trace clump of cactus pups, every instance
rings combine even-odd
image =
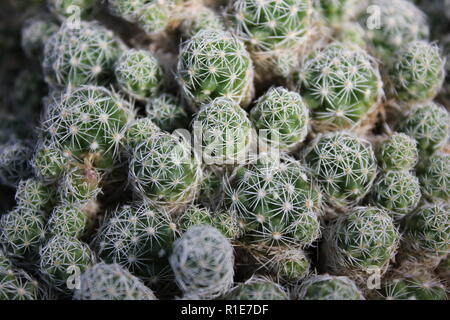
[[[153,121],[157,125],[162,129],[166,131],[171,132],[177,129],[187,128],[189,123],[188,116],[186,112],[181,104],[178,99],[173,96],[169,94],[162,94],[152,99],[147,102],[146,109],[147,117]]]
[[[134,274],[148,280],[153,283],[165,280],[171,275],[170,269],[168,265],[168,258],[171,252],[171,247],[178,231],[176,226],[165,212],[153,209],[144,203],[138,203],[131,206],[126,205],[118,209],[104,223],[97,234],[96,241],[99,257],[110,263],[117,263],[129,270]]]
[[[193,120],[192,126],[195,134],[196,145],[198,145],[204,162],[208,165],[230,165],[242,163],[246,158],[254,141],[255,135],[252,124],[245,111],[240,107],[238,103],[228,98],[219,97],[215,99],[210,103],[203,106]]]
[[[295,244],[302,246],[310,244],[320,236],[320,226],[318,218],[321,211],[322,196],[314,182],[307,174],[305,169],[298,161],[284,158],[283,162],[278,162],[268,155],[262,154],[259,158],[248,164],[236,168],[231,175],[224,180],[224,205],[231,211],[236,211],[241,222],[250,237],[249,241],[267,245]]]
[[[415,105],[400,122],[397,127],[397,131],[402,132],[413,138],[417,141],[417,145],[420,157],[424,159],[445,145],[449,138],[450,130],[450,114],[440,105],[433,102],[428,102],[421,104]]]
[[[98,263],[88,269],[81,275],[80,282],[80,289],[75,291],[74,299],[79,300],[155,300],[157,299],[153,293],[152,290],[147,287],[137,278],[118,264],[112,264]]]
[[[404,235],[404,239],[402,246],[407,255],[413,257],[417,260],[429,260],[432,264],[435,258],[439,259],[446,256],[449,252],[450,242],[450,206],[446,203],[437,202],[433,204],[425,204],[406,216],[403,220],[402,225]]]
[[[183,8],[181,14],[181,20],[180,29],[185,38],[189,38],[193,36],[198,32],[202,30],[208,29],[217,30],[225,30],[225,26],[220,17],[214,10],[203,5],[199,5],[194,2],[194,4],[190,6],[188,4],[187,8]]]
[[[117,62],[115,68],[115,74],[120,88],[130,96],[139,100],[144,100],[148,98],[156,96],[161,88],[163,80],[163,71],[157,59],[148,51],[132,49],[124,52]]]
[[[379,12],[369,11],[362,15],[360,19],[361,24],[366,28],[368,40],[369,44],[374,55],[385,63],[390,64],[395,55],[405,44],[415,40],[426,40],[429,35],[429,28],[424,13],[408,0],[398,0],[394,1],[388,0],[375,0],[369,3],[379,10]]]
[[[52,235],[62,235],[75,238],[79,238],[84,235],[90,222],[87,213],[84,209],[82,205],[75,203],[67,203],[56,206],[52,212],[47,225],[48,233]]]
[[[249,104],[253,94],[253,68],[251,59],[243,43],[228,32],[213,30],[202,30],[184,43],[181,48],[178,64],[178,77],[181,88],[184,95],[192,107],[196,110],[200,104],[209,102],[217,97],[226,97],[240,104],[245,107]]]
[[[365,300],[363,295],[354,282],[350,278],[343,276],[334,276],[326,274],[321,275],[313,275],[302,282],[296,289],[295,298],[301,300]]]
[[[38,212],[40,211],[45,212],[52,208],[54,201],[55,194],[56,194],[54,186],[44,184],[38,180],[31,178],[26,180],[22,180],[19,184],[16,191],[15,198],[17,206],[21,210],[29,210]]]
[[[94,263],[94,258],[93,254],[88,246],[75,238],[64,235],[56,235],[48,240],[46,244],[42,246],[39,253],[40,257],[40,272],[47,282],[54,288],[63,292],[71,292],[75,287],[75,283],[70,282],[72,276],[83,273],[87,269]]]
[[[415,209],[421,199],[421,190],[418,178],[408,171],[389,171],[380,175],[375,183],[372,192],[372,203],[375,205],[385,209],[395,218],[401,218]]]
[[[415,41],[404,45],[404,46],[395,59],[394,65],[390,71],[390,79],[389,83],[391,87],[393,97],[401,104],[407,104],[424,102],[432,99],[440,92],[445,76],[445,61],[440,55],[439,47],[435,44],[431,44],[425,41]]]
[[[227,292],[233,284],[234,268],[233,270],[234,260],[233,247],[227,239],[216,229],[210,226],[204,225],[198,225],[190,228],[179,238],[173,243],[173,251],[169,260],[175,275],[176,282],[181,290],[188,295],[195,295],[201,298],[207,299],[219,296]]]
[[[439,199],[445,202],[450,200],[450,155],[445,153],[436,153],[429,158],[418,170],[418,176],[421,183],[422,191],[427,198],[431,201],[439,201]]]
[[[196,155],[192,153],[191,147],[187,141],[180,137],[161,132],[155,134],[145,141],[135,147],[130,155],[129,168],[129,180],[132,185],[137,196],[158,207],[163,207],[168,210],[173,211],[177,211],[185,207],[188,203],[192,202],[199,188],[202,175],[202,171],[200,161]]]
[[[367,278],[374,272],[378,272],[382,275],[386,272],[389,263],[396,253],[400,236],[391,216],[385,211],[376,207],[357,207],[348,211],[345,215],[341,215],[328,226],[325,235],[325,243],[322,249],[325,267],[333,274],[344,275],[357,280],[362,280]]]
[[[294,92],[289,91],[281,87],[271,89],[256,101],[255,106],[251,111],[250,118],[253,122],[255,126],[259,131],[260,138],[265,140],[264,142],[272,147],[281,149],[279,151],[289,151],[293,149],[303,142],[307,136],[309,123],[309,110],[300,95]],[[262,130],[266,130],[267,137],[262,138]],[[273,134],[276,138],[272,139]]]
[[[32,17],[26,20],[23,25],[22,29],[21,38],[21,44],[23,49],[25,53],[29,58],[36,59],[41,59],[43,54],[45,44],[48,39],[55,33],[59,30],[59,26],[53,21],[51,17],[44,15],[42,16]]]
[[[62,151],[53,143],[49,140],[41,140],[38,144],[31,160],[31,164],[34,173],[37,178],[45,183],[55,183],[67,170],[69,166],[67,157],[64,156]]]
[[[110,79],[114,72],[113,68],[116,61],[120,55],[122,50],[122,46],[111,31],[101,26],[95,22],[87,22],[81,21],[79,28],[71,28],[70,24],[66,23],[62,25],[58,32],[53,35],[46,43],[44,51],[44,58],[43,67],[47,82],[52,86],[61,87],[69,86],[74,87],[86,84],[94,84],[105,82]]]
[[[281,247],[276,250],[274,255],[270,258],[269,267],[275,275],[278,282],[291,283],[297,282],[305,277],[309,274],[311,266],[308,258],[304,251],[298,248],[289,248]]]
[[[329,205],[338,208],[343,208],[355,205],[370,191],[377,174],[377,165],[374,153],[369,142],[350,133],[342,131],[339,131],[318,136],[311,144],[305,152],[304,157],[309,167],[312,171],[323,191]]]
[[[380,298],[388,300],[447,300],[446,291],[442,284],[434,279],[423,279],[407,276],[405,277],[398,277],[385,282],[377,292]]]
[[[378,144],[376,150],[376,154],[379,166],[383,171],[396,170],[410,170],[414,168],[418,161],[419,157],[417,147],[417,141],[413,138],[403,133],[393,133],[393,134]]]
[[[239,284],[228,294],[227,298],[231,300],[289,300],[289,297],[286,291],[287,290],[269,278],[257,276],[253,276],[245,282]]]
[[[82,19],[88,18],[90,14],[91,14],[95,4],[95,0],[47,0],[47,5],[50,11],[60,19],[63,21],[72,17],[78,18],[84,18]]]
[[[39,289],[39,285],[37,281],[32,278],[29,274],[22,270],[13,270],[10,266],[6,268],[0,268],[0,301],[7,300],[40,300],[43,298]]]
[[[81,162],[89,163],[98,168],[112,168],[117,161],[128,124],[134,118],[127,102],[117,95],[102,87],[90,86],[83,86],[66,94],[59,103],[49,106],[47,119],[44,124],[51,136],[52,141],[56,147],[71,155]]]
[[[10,142],[0,145],[0,184],[15,188],[22,179],[26,179],[31,176],[32,172],[29,161],[32,156],[32,150],[28,142],[16,141],[14,140]]]
[[[360,124],[376,110],[384,95],[383,90],[383,85],[377,64],[374,59],[361,48],[354,46],[349,46],[344,43],[332,43],[306,61],[299,73],[299,81],[298,85],[303,98],[312,111],[314,128],[320,131],[334,129],[341,129],[354,127]]]

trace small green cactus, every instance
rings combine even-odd
[[[50,11],[58,17],[59,19],[64,20],[74,16],[78,18],[87,18],[91,13],[95,4],[95,0],[47,0],[47,5]]]
[[[55,194],[55,190],[53,186],[48,186],[35,179],[31,178],[26,180],[22,180],[19,184],[16,191],[15,198],[17,206],[20,210],[28,210],[37,212],[41,211],[45,212],[52,208]]]
[[[98,263],[88,269],[81,275],[80,282],[80,289],[75,292],[74,299],[77,300],[157,300],[152,290],[145,286],[140,280],[124,269],[118,264],[112,264]]]
[[[405,277],[403,278],[396,278],[387,282],[377,291],[381,298],[388,300],[447,300],[447,297],[445,289],[442,284],[437,281],[432,279],[428,279],[424,281],[411,277]]]
[[[163,71],[157,59],[149,51],[132,49],[124,52],[117,62],[115,68],[115,74],[120,88],[129,95],[135,99],[142,100],[156,96],[159,91],[160,91],[163,80]]]
[[[130,22],[136,22],[144,5],[147,0],[108,0],[108,9],[110,13],[121,18],[126,20]]]
[[[38,179],[46,183],[54,183],[67,171],[68,167],[68,159],[64,156],[62,151],[53,143],[49,140],[44,140],[39,142],[31,162],[33,169],[34,173]]]
[[[29,274],[22,270],[14,270],[10,268],[6,268],[4,269],[0,268],[0,301],[7,300],[41,300],[42,296],[40,295],[39,286],[38,282],[32,278]]]
[[[62,235],[79,239],[82,235],[83,236],[87,228],[89,221],[88,217],[86,213],[83,209],[82,205],[74,203],[69,204],[63,204],[56,206],[52,212],[47,225],[49,234],[54,235]]]
[[[334,276],[326,274],[321,275],[313,275],[305,280],[296,288],[297,290],[296,298],[300,300],[366,300],[360,290],[350,278],[343,276]]]
[[[34,59],[38,58],[38,59],[42,58],[46,41],[55,33],[58,31],[59,27],[50,17],[46,16],[37,16],[29,18],[25,21],[22,28],[21,39],[21,44],[24,51],[28,57]]]
[[[270,261],[270,268],[274,273],[278,282],[282,282],[289,283],[297,282],[305,277],[309,274],[311,266],[308,258],[304,251],[298,248],[280,248],[282,249],[274,254]]]
[[[175,280],[182,291],[187,294],[192,294],[205,299],[219,296],[227,292],[233,284],[234,268],[234,258],[233,249],[229,241],[216,229],[210,226],[204,225],[198,225],[190,228],[178,239],[174,242],[172,255],[169,257],[170,264],[175,274]]]
[[[178,66],[178,75],[181,88],[184,95],[195,110],[200,104],[209,102],[217,97],[226,97],[244,106],[248,105],[253,95],[253,68],[251,59],[243,43],[227,32],[214,30],[203,30],[197,33],[182,46]]]
[[[139,13],[139,16],[137,20],[137,24],[149,35],[156,34],[164,32],[167,27],[170,26],[173,16],[173,8],[176,1],[172,0],[150,0],[152,1],[145,0],[147,3],[144,5]]]
[[[228,296],[228,299],[233,300],[289,300],[289,297],[286,291],[287,290],[269,278],[258,276],[253,276],[249,279],[243,283],[238,284],[231,292]]]
[[[169,132],[173,132],[174,130],[179,129],[187,128],[189,123],[188,116],[186,112],[181,104],[178,99],[173,96],[169,94],[162,94],[148,101],[146,105],[146,109],[147,117],[153,121],[157,125],[162,129]]]
[[[77,202],[85,204],[91,200],[95,200],[97,196],[101,193],[101,189],[99,185],[101,178],[100,173],[93,169],[76,167],[68,172],[59,182],[59,193],[61,202],[67,201],[72,203]]]
[[[203,5],[197,5],[195,4],[182,13],[180,29],[184,37],[189,38],[193,36],[198,32],[202,30],[210,29],[215,30],[225,30],[225,26],[220,17],[214,10]]]
[[[419,155],[418,156],[417,142],[414,138],[402,133],[394,133],[378,145],[376,149],[376,154],[380,168],[384,171],[395,170],[410,170],[414,168],[418,161]]]
[[[377,169],[377,165],[374,153],[369,142],[350,133],[343,131],[339,131],[318,136],[311,144],[309,148],[305,151],[304,157],[308,165],[321,186],[329,205],[339,208],[343,208],[355,205],[369,192],[376,177]]]
[[[133,149],[150,138],[155,134],[162,131],[150,118],[144,117],[146,118],[141,118],[137,119],[130,123],[127,129],[125,136],[125,143],[129,153],[131,153]]]
[[[422,167],[418,169],[418,176],[421,183],[422,191],[427,198],[432,201],[437,201],[440,199],[448,202],[450,199],[450,155],[445,153],[437,153],[432,155]]]

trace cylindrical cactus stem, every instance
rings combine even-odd
[[[294,289],[295,293],[295,298],[299,300],[365,300],[364,296],[353,280],[345,276],[334,276],[326,274],[322,274],[320,275],[313,275],[305,280]]]
[[[446,202],[450,201],[450,154],[438,152],[431,156],[417,171],[423,193],[426,198],[431,201],[442,201]]]
[[[228,293],[227,298],[231,300],[289,300],[289,296],[286,289],[270,278],[255,275],[243,283],[239,283]]]
[[[162,129],[169,132],[172,132],[177,129],[183,129],[188,127],[189,121],[188,116],[183,106],[177,98],[169,94],[161,94],[159,96],[149,100],[146,105],[146,109],[147,117],[153,121],[157,125]]]
[[[80,18],[84,19],[89,17],[93,9],[95,4],[95,0],[47,0],[47,6],[51,12],[61,20],[63,21],[69,18],[73,17]]]
[[[52,207],[54,203],[54,199],[56,192],[54,186],[50,185],[46,185],[39,181],[33,178],[26,180],[22,180],[19,184],[17,188],[15,196],[18,210],[29,210],[38,212],[41,211],[45,212],[49,211]]]
[[[418,161],[419,156],[417,146],[417,142],[414,138],[402,133],[393,133],[392,135],[378,144],[375,150],[379,166],[383,171],[396,170],[411,170],[414,168]]]

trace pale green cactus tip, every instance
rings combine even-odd
[[[18,210],[24,210],[48,212],[53,206],[56,193],[55,187],[51,185],[47,185],[36,179],[32,178],[25,180],[21,180],[16,190],[15,198]]]
[[[161,132],[161,128],[159,128],[149,117],[146,117],[137,119],[130,123],[127,129],[125,136],[125,144],[127,149],[129,153],[136,147],[147,140],[155,134]]]
[[[440,50],[437,44],[429,43],[425,41],[415,41],[410,43],[404,44],[404,46],[398,53],[393,66],[390,70],[390,78],[391,94],[399,103],[409,105],[423,102],[431,100],[436,97],[442,87],[445,77],[445,61],[441,56]]]
[[[402,133],[395,132],[376,146],[376,154],[379,166],[383,171],[396,170],[412,170],[418,162],[419,156],[417,146],[417,142],[414,138]]]
[[[130,157],[129,168],[129,180],[133,187],[136,195],[157,207],[162,207],[171,211],[177,211],[184,208],[193,201],[198,191],[202,177],[202,170],[200,160],[192,151],[190,145],[184,138],[159,131],[145,141],[135,147]]]
[[[234,287],[228,295],[228,299],[233,300],[289,300],[289,296],[286,289],[271,279],[267,277],[259,276],[255,275],[243,283],[241,283]]]
[[[179,238],[173,243],[173,251],[169,259],[170,263],[175,275],[176,282],[182,291],[189,294],[192,293],[203,299],[211,298],[223,295],[230,289],[233,284],[234,268],[234,257],[233,248],[229,241],[215,228],[207,225],[198,225],[190,228]]]
[[[298,146],[305,140],[308,133],[309,121],[309,109],[301,97],[298,93],[289,91],[281,87],[272,88],[256,101],[250,113],[250,118],[259,131],[260,139],[263,133],[267,136],[262,138],[264,142],[272,147],[288,152],[294,149]]]
[[[252,124],[246,112],[240,107],[238,103],[228,98],[220,97],[215,99],[210,103],[203,106],[195,116],[192,123],[193,131],[199,133],[196,135],[201,149],[201,155],[204,162],[208,165],[217,165],[221,166],[241,163],[247,157],[253,142],[256,138]]]
[[[298,85],[300,92],[306,103],[311,108],[314,121],[313,124],[316,130],[323,131],[334,129],[342,129],[354,127],[362,123],[378,106],[384,96],[383,85],[377,63],[365,50],[356,46],[350,46],[345,43],[334,42],[329,45],[306,61],[299,73]]]
[[[143,282],[118,264],[98,263],[88,269],[81,275],[80,282],[80,289],[75,291],[74,298],[76,300],[158,300],[151,289],[145,286]]]
[[[442,106],[433,102],[428,102],[421,104],[415,105],[397,125],[397,131],[402,132],[413,138],[417,141],[420,158],[421,161],[425,159],[444,146],[448,141],[450,133],[450,113]]]
[[[425,14],[411,2],[406,0],[399,0],[395,1],[385,0],[375,0],[370,2],[371,10],[366,10],[360,18],[360,22],[366,29],[369,44],[375,56],[381,59],[385,64],[390,64],[397,51],[405,44],[415,40],[426,40],[429,36],[429,28]]]
[[[64,95],[61,100],[49,105],[46,110],[47,114],[43,125],[55,146],[78,161],[91,163],[96,167],[105,169],[112,168],[118,160],[120,152],[124,145],[125,135],[128,125],[134,118],[130,105],[118,95],[102,87],[90,86],[82,86]]]
[[[304,158],[323,191],[326,199],[329,205],[338,208],[344,208],[356,205],[371,189],[377,173],[377,162],[371,144],[367,141],[351,133],[343,131],[339,131],[318,136],[305,151]]]
[[[199,5],[195,4],[187,7],[187,10],[183,10],[181,14],[181,20],[180,29],[185,38],[189,38],[193,36],[198,32],[202,30],[208,29],[219,30],[225,30],[225,26],[221,19],[220,15],[210,8],[203,5]]]
[[[313,275],[302,282],[296,289],[296,298],[300,300],[365,300],[364,296],[353,280],[345,276],[334,276],[326,274],[321,275]]]
[[[396,277],[385,282],[379,290],[377,290],[378,298],[389,300],[447,300],[447,296],[445,288],[440,282],[432,278],[426,279],[422,279],[419,277],[405,276],[403,277]]]
[[[289,245],[296,244],[302,246],[312,244],[320,235],[319,215],[321,214],[322,198],[317,186],[308,175],[305,168],[297,161],[287,158],[280,162],[275,162],[270,156],[262,154],[259,158],[248,164],[236,168],[229,177],[224,180],[224,206],[231,211],[235,211],[242,223],[250,241],[271,246],[284,244]]]
[[[195,205],[193,205],[188,207],[184,213],[180,216],[178,224],[183,232],[196,225],[210,225],[220,231],[226,238],[231,240],[239,238],[243,233],[238,221],[237,215],[231,211],[224,211],[212,212],[211,210]]]
[[[42,58],[45,44],[48,39],[55,33],[59,30],[58,24],[53,21],[50,17],[44,15],[40,16],[34,16],[26,20],[23,25],[21,35],[21,42],[22,48],[28,57],[34,59],[38,58]]]
[[[22,270],[14,270],[9,266],[6,268],[0,268],[0,300],[41,300],[46,298],[42,293],[39,283],[26,272]]]
[[[304,278],[310,273],[311,268],[311,264],[309,259],[306,254],[302,249],[296,248],[288,248],[282,247],[279,251],[277,250],[270,260],[269,267],[275,275],[278,282],[282,282],[288,284],[295,283]]]
[[[32,171],[29,161],[32,158],[33,151],[28,141],[13,140],[0,146],[0,184],[15,188],[16,188],[20,180],[30,178]]]
[[[38,142],[35,152],[31,160],[31,164],[34,173],[37,178],[47,184],[56,183],[62,175],[68,170],[69,166],[69,159],[63,155],[63,152],[53,143],[49,140],[43,139]]]
[[[69,23],[64,23],[58,31],[45,43],[43,67],[46,80],[50,85],[58,87],[75,87],[86,84],[94,84],[103,82],[111,78],[114,72],[113,68],[115,63],[122,51],[123,46],[111,31],[94,22],[86,22],[82,21],[78,28],[73,28]]]
[[[100,172],[92,168],[73,167],[61,178],[58,184],[58,193],[61,202],[77,203],[85,204],[90,201],[96,199],[98,195],[100,195],[102,191],[100,186],[102,175]]]
[[[48,283],[57,290],[63,292],[71,292],[75,289],[75,285],[70,282],[70,277],[74,275],[83,273],[88,268],[95,263],[95,258],[89,246],[75,238],[64,235],[56,235],[48,240],[46,244],[41,247],[39,252],[40,258],[40,263],[39,270],[41,274]]]
[[[449,202],[450,198],[450,155],[445,153],[437,153],[429,157],[425,164],[418,169],[418,176],[421,183],[422,191],[427,198],[431,201],[441,200]]]
[[[48,233],[52,235],[64,235],[70,237],[76,238],[80,238],[84,235],[87,230],[88,226],[90,222],[87,213],[84,209],[82,205],[77,203],[66,203],[58,205],[54,208],[48,221],[47,225]]]
[[[131,206],[127,205],[117,209],[104,223],[101,227],[96,237],[95,242],[97,247],[98,255],[108,263],[117,263],[131,272],[135,275],[147,280],[154,284],[163,281],[170,280],[173,276],[168,263],[168,258],[172,250],[172,243],[177,236],[179,231],[177,226],[165,211],[157,210],[151,208],[145,203],[136,203]]]
[[[47,5],[50,11],[60,19],[63,21],[69,18],[74,17],[85,19],[89,17],[93,10],[96,0],[47,0]]]
[[[450,239],[450,208],[448,203],[438,202],[433,204],[424,204],[413,212],[404,218],[402,226],[404,234],[404,241],[403,243],[407,253],[411,254],[420,259],[430,257],[444,257],[449,253]]]
[[[182,45],[178,62],[178,79],[184,95],[193,108],[197,109],[200,104],[207,103],[217,97],[226,97],[244,106],[248,105],[253,95],[253,68],[252,61],[243,43],[228,32],[213,30],[202,30],[196,34]]]
[[[153,121],[157,125],[162,129],[169,132],[172,132],[177,129],[182,129],[187,128],[189,123],[189,119],[184,107],[179,100],[175,97],[169,94],[162,94],[148,101],[146,105],[146,109],[147,117]]]
[[[156,96],[162,88],[163,80],[163,71],[161,66],[156,57],[150,51],[130,49],[124,52],[115,64],[115,74],[120,88],[130,96],[138,100],[144,100]]]
[[[322,252],[326,260],[327,269],[334,274],[341,274],[357,280],[362,280],[367,278],[374,272],[385,273],[397,250],[400,236],[392,218],[385,210],[375,207],[356,207],[345,214],[338,217],[327,229],[325,233],[325,243]]]
[[[372,203],[388,211],[394,218],[398,219],[413,211],[418,205],[422,195],[418,178],[408,171],[388,171],[381,174],[375,183],[372,192]]]

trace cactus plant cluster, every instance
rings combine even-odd
[[[449,17],[447,0],[61,0],[0,1],[0,265],[0,300],[355,300],[448,299],[450,243],[450,136]]]

